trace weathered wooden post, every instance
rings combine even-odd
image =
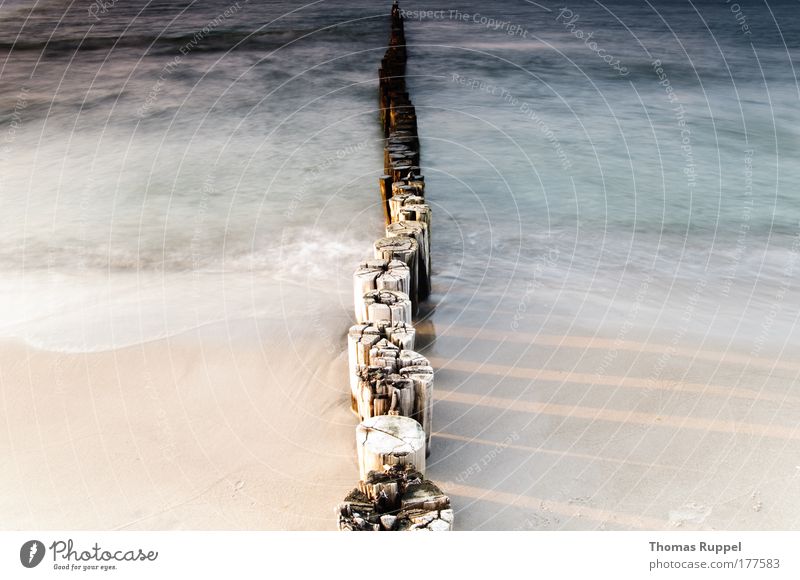
[[[355,394],[356,385],[355,376],[359,376],[364,368],[372,369],[376,367],[397,373],[406,367],[430,366],[429,360],[415,351],[403,349],[385,337],[386,333],[375,334],[372,327],[365,331],[360,331],[360,324],[350,328],[352,333],[348,336],[351,382],[351,388]],[[399,338],[407,339],[408,335],[404,332]]]
[[[388,321],[392,323],[397,323],[401,322],[411,324],[412,320],[412,304],[408,295],[403,292],[388,290],[371,290],[363,295],[363,310],[357,315],[357,322],[362,323],[371,322]]]
[[[425,461],[426,451],[425,434],[419,423],[413,419],[397,415],[381,415],[366,419],[356,428],[356,441],[360,478],[365,481],[370,471],[384,471],[385,467],[412,465],[424,476],[426,466]]]
[[[412,466],[397,466],[380,471],[373,471],[352,490],[337,508],[339,530],[347,531],[448,531],[453,529],[454,514],[450,504],[450,499],[432,482]]]
[[[386,414],[395,414],[415,419],[423,428],[426,438],[426,446],[430,444],[432,409],[433,385],[434,372],[431,366],[419,365],[403,367],[376,364],[377,360],[369,365],[362,365],[356,370],[357,386],[354,395],[357,414],[362,421],[370,417]],[[429,455],[428,447],[425,454]]]
[[[405,237],[387,237],[378,239],[374,243],[374,256],[376,259],[393,260],[400,260],[408,266],[411,278],[411,286],[408,294],[411,299],[414,312],[417,312],[418,302],[418,296],[417,292],[418,284],[418,244],[413,238]]]
[[[430,448],[433,398],[434,375],[434,371],[431,366],[423,365],[408,365],[399,370],[399,376],[409,379],[413,382],[415,395],[414,412],[411,416],[421,424],[425,432],[426,438],[426,454],[430,455]]]
[[[399,369],[416,366],[430,366],[430,363],[426,357],[415,351],[411,350],[402,350],[399,352],[397,364]]]
[[[429,259],[428,226],[425,222],[404,220],[395,222],[387,225],[385,229],[386,237],[409,237],[414,239],[417,243],[418,249],[417,270],[417,292],[418,300],[422,301],[428,297],[430,293],[429,271]]]
[[[390,212],[389,205],[392,194],[392,179],[391,175],[382,175],[379,179],[381,195],[383,205],[385,220],[387,224],[390,223]]]
[[[391,222],[399,222],[401,213],[406,206],[419,205],[424,205],[424,198],[414,192],[404,189],[400,189],[394,194],[390,200],[390,218]]]
[[[411,290],[411,277],[409,268],[405,263],[399,260],[372,259],[361,263],[353,275],[354,300],[356,319],[367,319],[366,308],[363,298],[366,293],[376,290],[389,290],[402,292],[408,295]]]
[[[416,221],[426,224],[427,228],[427,236],[426,240],[428,245],[427,250],[430,266],[431,228],[432,230],[432,214],[430,206],[424,203],[414,203],[406,202],[397,210],[397,221]],[[422,199],[418,197],[416,199]]]
[[[380,415],[397,415],[414,418],[416,398],[414,381],[384,368],[372,367],[368,371],[360,373],[357,403],[357,411],[361,420]]]
[[[408,352],[413,352],[415,337],[415,331],[412,325],[403,322],[393,323],[386,321],[379,321],[355,325],[350,328],[348,334],[348,355],[350,387],[352,396],[351,405],[352,409],[356,412],[357,404],[359,373],[360,369],[377,365],[377,359],[374,363],[371,359],[374,350],[374,356],[381,355],[381,361],[385,361],[387,349],[379,344],[384,339],[396,347],[390,366],[391,370],[399,370],[400,368],[397,362],[403,352],[408,359]]]
[[[387,340],[399,347],[401,351],[406,350],[413,350],[415,346],[416,331],[412,325],[407,323],[393,323],[389,324],[379,322],[378,324]]]
[[[348,334],[348,351],[349,373],[351,396],[351,409],[357,412],[358,374],[358,369],[363,366],[365,367],[369,366],[370,356],[371,349],[383,338],[382,334],[378,328],[370,324],[362,324],[351,327]]]

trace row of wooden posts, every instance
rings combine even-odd
[[[402,15],[396,1],[392,8],[390,43],[379,72],[379,93],[381,121],[386,139],[384,154],[385,174],[379,179],[386,222],[385,236],[374,243],[373,258],[360,264],[353,275],[355,323],[348,332],[349,373],[352,409],[361,421],[355,430],[360,482],[337,508],[339,530],[370,531],[421,530],[444,531],[453,529],[453,511],[448,497],[433,482],[425,479],[426,459],[430,452],[434,372],[428,360],[414,349],[416,336],[413,321],[421,302],[427,299],[431,290],[431,208],[424,202],[425,182],[421,174],[416,114],[405,85],[406,47]]]

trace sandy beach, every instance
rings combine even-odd
[[[201,340],[194,332],[179,337],[112,352],[64,355],[4,344],[3,376],[4,429],[0,448],[8,463],[2,477],[3,528],[18,529],[331,529],[333,505],[351,483],[355,463],[352,452],[352,421],[339,393],[330,388],[339,365],[331,359],[328,373],[308,370],[291,352],[266,364],[259,344],[233,346],[225,341]]]
[[[800,509],[792,500],[800,485],[800,398],[792,389],[800,363],[777,356],[756,356],[685,342],[656,382],[647,379],[668,345],[575,333],[571,336],[434,323],[431,319],[449,319],[447,298],[420,328],[423,350],[437,368],[434,432],[429,474],[447,490],[457,511],[458,529],[780,529],[797,527]],[[2,390],[4,428],[0,430],[0,454],[8,460],[0,476],[0,506],[3,529],[251,529],[334,530],[333,508],[357,479],[353,435],[356,422],[348,407],[345,352],[322,349],[312,325],[256,320],[231,326],[208,327],[166,339],[107,352],[66,354],[41,351],[10,342],[3,343]]]

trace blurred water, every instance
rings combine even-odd
[[[376,74],[387,36],[389,2],[151,2],[119,0],[113,3],[16,1],[0,4],[0,273],[0,331],[49,348],[86,350],[139,342],[212,322],[256,315],[285,315],[275,302],[302,303],[313,289],[327,288],[338,308],[348,311],[348,273],[381,230],[376,180],[382,171],[382,146],[376,120]],[[744,319],[757,331],[771,315],[770,339],[782,344],[794,336],[797,240],[800,225],[796,64],[800,34],[795,2],[758,3],[694,2],[504,2],[454,2],[438,6],[408,1],[409,88],[418,110],[429,199],[436,211],[435,245],[440,323],[463,316],[464,302],[447,311],[447,299],[469,294],[477,323],[485,323],[505,300],[506,317],[533,292],[538,311],[585,321],[622,320],[645,280],[648,288],[640,301],[653,309],[652,324],[673,324],[695,300],[700,311],[717,308],[714,320],[692,316],[697,328],[741,335]]]

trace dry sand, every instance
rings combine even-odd
[[[309,369],[276,328],[264,343],[224,338],[212,339],[210,329],[107,353],[65,354],[41,352],[11,344],[3,344],[2,387],[4,428],[0,429],[0,451],[7,467],[0,472],[2,526],[7,529],[332,529],[334,505],[352,485],[357,472],[353,452],[353,421],[340,391],[331,388],[345,358],[332,357],[323,371]],[[277,356],[265,357],[268,350]]]

